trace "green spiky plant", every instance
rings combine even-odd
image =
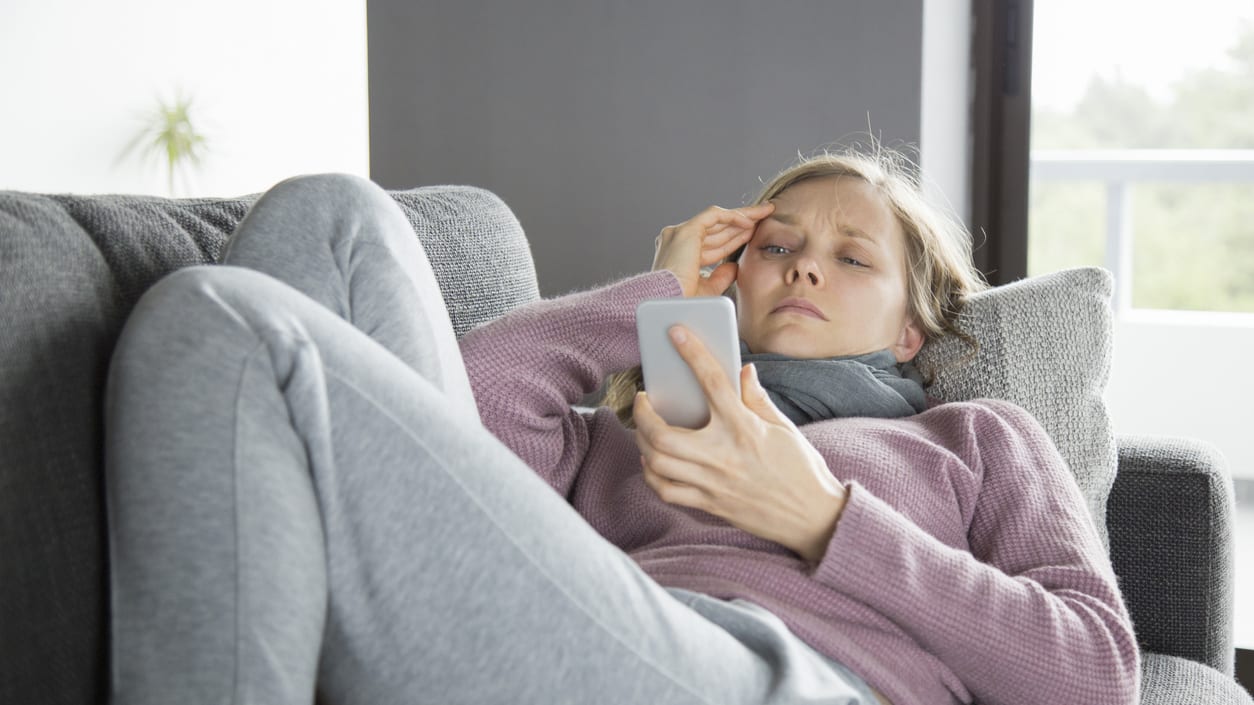
[[[192,99],[180,91],[171,102],[158,97],[158,107],[149,114],[144,125],[122,151],[122,158],[140,149],[142,159],[149,160],[156,157],[162,160],[166,168],[168,191],[173,197],[176,172],[199,165],[207,146],[205,136],[197,132],[191,120]]]

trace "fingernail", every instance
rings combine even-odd
[[[682,343],[686,341],[687,335],[681,327],[677,326],[673,326],[669,331],[673,341],[677,343]]]

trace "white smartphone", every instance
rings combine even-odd
[[[734,307],[730,299],[722,296],[708,297],[680,297],[646,300],[637,305],[636,319],[645,390],[654,409],[669,424],[694,429],[704,427],[711,417],[705,393],[688,363],[682,358],[669,337],[668,330],[672,325],[680,324],[703,342],[725,372],[736,394],[740,396],[740,346]]]

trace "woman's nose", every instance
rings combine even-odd
[[[791,284],[797,281],[803,274],[807,276],[811,285],[818,285],[821,279],[818,266],[811,258],[806,258],[797,260],[795,266],[790,269],[788,283]]]

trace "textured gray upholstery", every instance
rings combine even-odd
[[[1181,657],[1150,653],[1143,655],[1143,669],[1140,705],[1254,705],[1254,699],[1232,678],[1202,664]]]
[[[123,320],[141,293],[165,273],[185,266],[215,261],[227,236],[255,198],[174,200],[131,196],[59,196],[0,191],[0,703],[80,704],[104,702],[107,670],[107,572],[101,468],[100,402],[109,355]],[[1220,460],[1189,442],[1159,439],[1121,439],[1121,469],[1106,509],[1114,560],[1144,647],[1174,656],[1147,656],[1143,703],[1250,704],[1222,671],[1231,671],[1231,571],[1213,557],[1231,555],[1231,493]],[[431,261],[458,335],[539,296],[527,240],[510,210],[491,193],[471,187],[434,186],[391,194],[406,212]]]
[[[169,271],[216,260],[228,235],[256,198],[175,200],[130,196],[74,196],[0,192],[0,467],[0,703],[80,704],[102,701],[106,682],[107,574],[101,458],[101,401],[109,354],[127,314],[143,291]],[[394,193],[426,249],[458,335],[539,295],[529,247],[515,216],[494,194],[470,186],[435,186]]]
[[[1232,482],[1223,457],[1213,446],[1193,439],[1168,437],[1119,436],[1119,471],[1108,502],[1108,524],[1113,562],[1143,649],[1208,664],[1229,676],[1233,673],[1233,624],[1234,500]]]
[[[401,204],[418,234],[438,280],[456,334],[459,338],[473,327],[496,318],[516,306],[539,298],[535,269],[528,242],[515,215],[495,194],[479,188],[459,186],[441,186],[394,192],[392,197]]]

